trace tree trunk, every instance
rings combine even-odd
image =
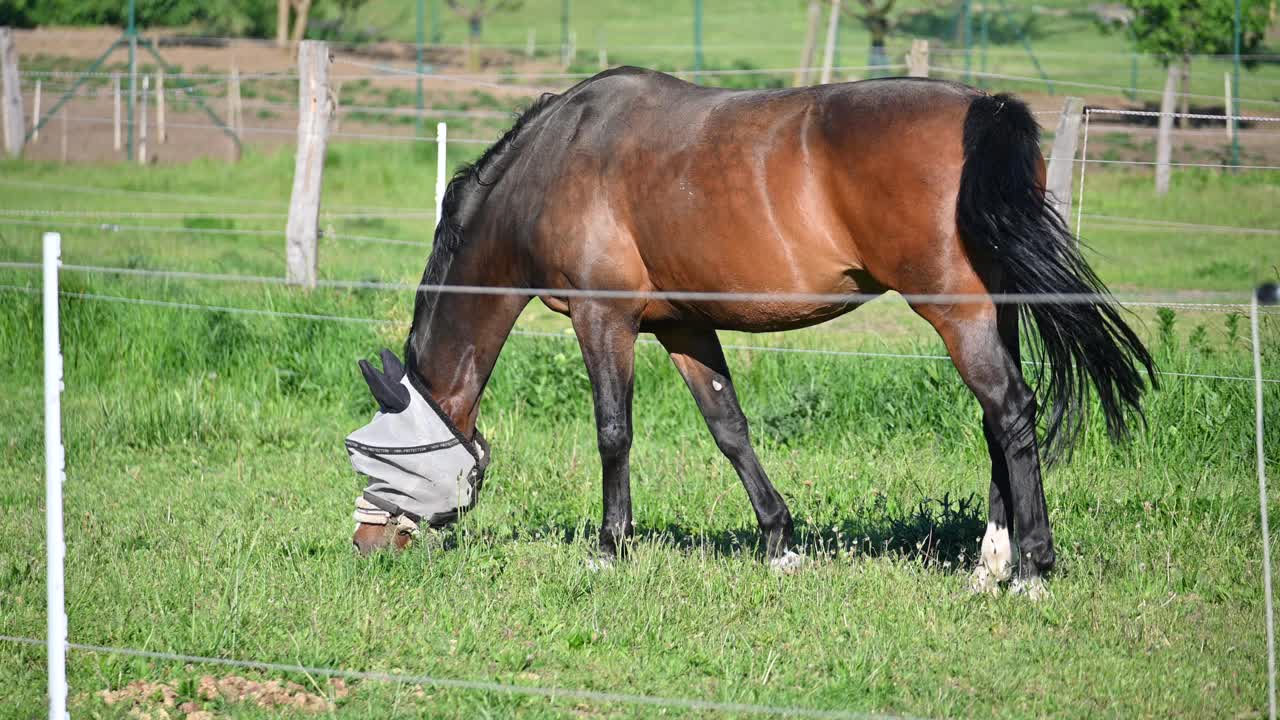
[[[276,39],[276,46],[280,48],[287,48],[289,37],[288,31],[289,19],[289,0],[277,0],[277,16]]]
[[[879,13],[867,16],[865,23],[871,37],[870,51],[868,65],[872,67],[870,77],[880,77],[885,73],[879,69],[887,66],[889,62],[886,50],[886,44],[889,27],[887,18],[882,13],[887,11],[879,11]]]
[[[311,5],[311,0],[293,0],[295,4],[295,18],[291,41],[292,46],[296,47],[303,39],[307,27],[309,12]]]
[[[807,12],[807,26],[800,63],[793,81],[793,86],[801,86],[809,84],[812,72],[816,47],[816,42],[821,22],[821,5],[820,0],[809,0]]]

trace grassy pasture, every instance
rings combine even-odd
[[[486,395],[481,424],[496,454],[479,506],[456,527],[397,557],[353,558],[348,548],[351,503],[361,485],[349,469],[339,440],[373,411],[353,362],[404,340],[408,292],[297,292],[273,286],[152,280],[67,272],[63,287],[73,292],[387,320],[387,324],[325,322],[138,306],[68,296],[62,304],[66,381],[68,611],[73,642],[457,678],[811,708],[951,716],[1257,716],[1266,706],[1251,384],[1167,377],[1149,401],[1148,423],[1127,446],[1111,448],[1095,421],[1074,458],[1049,473],[1046,486],[1061,562],[1050,599],[1035,606],[1019,598],[970,597],[964,587],[985,519],[987,465],[976,405],[946,362],[732,350],[729,356],[763,462],[791,506],[813,565],[791,577],[772,576],[756,559],[754,519],[730,466],[720,458],[671,364],[650,344],[639,345],[633,487],[639,536],[632,559],[600,575],[585,570],[599,516],[599,472],[585,371],[570,339],[513,337]],[[242,162],[145,169],[0,163],[4,208],[190,213],[180,219],[119,219],[120,225],[277,230],[283,219],[209,219],[196,214],[283,210],[292,158],[251,154]],[[0,290],[0,394],[0,635],[42,636],[44,576],[39,301],[28,293]],[[1280,248],[1274,237],[1126,227],[1085,219],[1099,274],[1120,291],[1191,289],[1241,292],[1278,274]],[[1275,174],[1176,171],[1171,196],[1156,202],[1146,173],[1090,169],[1086,213],[1226,225],[1280,228]],[[282,238],[66,228],[63,253],[67,263],[279,275]],[[303,675],[288,677],[347,717],[651,716],[656,708],[364,682],[342,688]],[[348,144],[333,149],[326,181],[326,211],[373,206],[430,209],[432,150]],[[1134,319],[1166,371],[1248,376],[1248,319],[1236,314],[1141,308]],[[782,335],[726,336],[726,344],[939,355],[939,342],[901,303],[888,298],[821,328]],[[181,702],[198,698],[199,677],[232,671],[77,652],[69,658],[74,713],[125,718],[133,706],[96,695],[140,679],[171,684]],[[325,239],[321,256],[324,277],[415,282],[426,249]],[[28,718],[42,714],[43,650],[9,645],[0,656],[0,717]],[[424,241],[429,220],[334,218],[335,232]],[[0,224],[0,261],[38,259],[39,227]],[[1265,389],[1272,476],[1280,442],[1280,385]],[[1280,317],[1264,318],[1266,376],[1280,378]],[[226,699],[202,704],[219,715],[268,718],[280,711]],[[565,321],[531,304],[521,329],[562,331]],[[67,184],[180,195],[96,194],[54,189]],[[0,269],[0,284],[34,287],[37,274]]]
[[[1039,12],[1032,13],[1028,3],[989,4],[986,53],[982,53],[982,10],[973,11],[971,71],[1032,78],[996,81],[1002,89],[1041,93],[1049,90],[1039,70],[1049,77],[1057,94],[1120,95],[1088,84],[1128,88],[1135,82],[1141,100],[1157,105],[1165,77],[1164,67],[1155,57],[1133,57],[1131,43],[1123,33],[1102,32],[1092,4],[1083,0],[1051,0],[1034,4]],[[629,63],[669,70],[693,70],[694,17],[692,0],[601,0],[571,3],[570,26],[578,39],[574,70],[589,71],[596,69],[600,47],[606,47],[611,64]],[[758,68],[794,68],[799,62],[806,25],[805,3],[768,0],[703,0],[704,67],[709,69]],[[898,25],[887,42],[890,62],[901,63],[913,37],[932,38],[931,66],[943,69],[943,76],[958,80],[965,67],[962,42],[956,34],[955,8],[914,0],[903,0],[895,5]],[[531,29],[538,46],[538,57],[558,62],[561,38],[561,0],[526,0],[518,11],[491,15],[485,22],[481,42],[523,54]],[[372,0],[358,13],[352,29],[377,29],[396,40],[414,42],[416,0]],[[1259,102],[1242,104],[1258,112],[1276,109],[1280,100],[1280,66],[1265,62],[1244,72],[1239,95]],[[1194,99],[1194,105],[1222,105],[1223,75],[1232,65],[1222,59],[1198,58],[1192,64],[1191,92],[1207,97]],[[840,66],[858,67],[868,65],[869,33],[855,18],[847,16],[840,26],[836,58]],[[466,21],[442,8],[439,18],[442,42],[459,46],[467,41]],[[1015,28],[1021,29],[1036,59],[1029,56]],[[820,62],[827,20],[824,16],[817,57]],[[741,77],[705,80],[709,82],[742,82]],[[777,75],[776,82],[790,83],[789,75]],[[867,72],[855,69],[851,74],[863,78]]]

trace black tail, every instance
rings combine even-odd
[[[1070,450],[1083,425],[1089,383],[1096,389],[1111,437],[1118,440],[1127,436],[1129,414],[1142,419],[1141,398],[1145,385],[1141,370],[1145,369],[1153,388],[1156,384],[1154,359],[1121,316],[1121,311],[1081,254],[1076,239],[1048,201],[1040,177],[1039,127],[1025,104],[1009,95],[977,96],[968,109],[963,132],[964,158],[957,207],[957,223],[970,250],[999,268],[998,292],[1013,294],[1100,295],[1096,302],[1044,301],[1022,304],[1019,311],[1025,325],[1034,324],[1039,340],[1029,345],[1036,370],[1032,375],[1041,419],[1047,415],[1042,443],[1048,463]]]

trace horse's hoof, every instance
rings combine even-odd
[[[987,568],[985,564],[979,564],[971,576],[969,584],[970,591],[975,594],[982,594],[996,596],[1000,595],[1000,580]]]
[[[776,572],[788,574],[797,571],[807,562],[805,557],[791,550],[787,550],[781,555],[770,559],[769,563],[770,569]]]
[[[1014,580],[1011,586],[1011,593],[1015,595],[1024,595],[1033,602],[1037,602],[1048,598],[1050,593],[1048,588],[1042,577],[1037,576],[1026,578],[1019,578]]]
[[[595,573],[611,570],[615,564],[615,558],[606,555],[600,554],[589,557],[585,562],[585,566],[588,571]]]

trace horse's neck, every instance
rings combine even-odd
[[[424,282],[444,286],[444,290],[430,288],[420,289],[407,350],[408,360],[441,408],[464,434],[470,436],[474,429],[480,398],[491,374],[499,352],[528,297],[497,291],[483,294],[450,291],[446,288],[460,286],[510,288],[516,284],[512,252],[504,252],[494,243],[477,239],[474,244],[467,242],[453,252],[446,268],[435,277],[424,277]]]

